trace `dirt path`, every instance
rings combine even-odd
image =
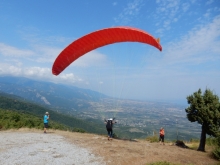
[[[64,137],[58,134],[44,134],[43,132],[27,131],[29,132],[23,131],[7,131],[5,132],[0,132],[0,164],[3,165],[62,165],[78,165],[82,164],[101,165],[105,164],[101,157],[95,156],[90,150],[74,144],[70,142]]]
[[[83,147],[87,147],[92,149],[94,154],[98,156],[104,157],[105,162],[110,165],[110,164],[119,165],[126,165],[130,164],[135,165],[143,165],[147,163],[157,162],[164,161],[181,164],[209,165],[219,163],[219,162],[209,157],[209,152],[204,153],[189,149],[185,149],[175,146],[171,144],[161,145],[158,143],[150,143],[146,141],[136,141],[138,142],[130,141],[119,140],[107,141],[107,137],[89,134],[85,134],[75,133],[74,134],[63,132],[58,132],[65,137],[73,143]]]
[[[164,146],[157,143],[151,143],[144,141],[130,141],[118,140],[114,139],[113,141],[108,141],[106,137],[92,134],[80,133],[74,133],[59,131],[50,131],[46,136],[57,136],[62,137],[68,143],[75,146],[80,153],[80,149],[88,149],[88,153],[87,156],[92,155],[91,160],[87,161],[87,163],[91,164],[98,161],[102,164],[127,165],[129,164],[134,165],[140,165],[153,162],[164,161],[181,164],[209,165],[216,164],[220,162],[212,159],[208,156],[211,153],[207,152],[204,153],[189,149],[185,149],[174,146],[170,144],[167,144]],[[35,132],[42,136],[42,131],[34,130],[20,130],[16,133],[20,133]],[[85,159],[84,155],[80,159]],[[78,164],[84,164],[79,162]],[[64,155],[68,153],[63,153]],[[13,133],[16,131],[12,131]],[[104,162],[100,161],[104,160]],[[59,141],[56,142],[59,143]]]

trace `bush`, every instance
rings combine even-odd
[[[220,137],[219,135],[216,139],[216,144],[217,142],[218,147],[220,147]]]
[[[215,159],[216,158],[218,160],[220,160],[220,147],[216,147],[218,148],[214,149],[214,151],[212,151],[212,153]]]
[[[218,139],[213,137],[208,137],[206,140],[206,144],[210,146],[217,146],[218,144]]]
[[[73,131],[74,132],[76,132],[85,133],[86,131],[82,129],[78,128],[74,128]]]
[[[112,137],[114,138],[118,138],[118,135],[114,133],[113,133]]]
[[[217,137],[213,139],[214,142],[213,143],[215,147],[215,148],[212,152],[213,155],[215,159],[220,160],[220,136]]]
[[[155,142],[159,142],[159,138],[155,135],[154,136],[150,136],[146,138],[146,140],[151,142],[151,143]]]
[[[29,114],[22,113],[17,111],[9,110],[4,110],[0,109],[0,130],[11,129],[18,129],[22,127],[31,128],[43,129],[43,119],[33,115]],[[51,129],[54,129],[67,130],[69,127],[59,123],[52,121],[50,121]],[[78,130],[78,132],[86,132],[83,130]]]
[[[176,164],[171,163],[164,161],[161,162],[149,163],[145,165],[178,165]]]
[[[198,139],[190,139],[190,142],[194,142],[199,143],[201,141]]]
[[[180,140],[177,140],[175,144],[180,147],[184,148],[188,148],[190,147],[186,146],[184,142]]]

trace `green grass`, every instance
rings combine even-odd
[[[174,164],[169,162],[163,161],[162,162],[148,163],[145,165],[181,165],[179,164]]]
[[[146,139],[146,140],[151,142],[151,143],[155,142],[159,142],[159,137],[156,135],[152,136],[148,136]]]
[[[85,130],[86,132],[91,133],[101,134],[106,133],[105,127],[103,125],[95,123],[96,122],[79,119],[73,116],[71,116],[59,113],[45,107],[22,100],[18,98],[14,98],[3,96],[0,95],[0,109],[5,110],[11,110],[17,112],[21,114],[29,114],[38,118],[41,122],[41,124],[43,124],[42,122],[43,116],[46,111],[50,113],[50,120],[51,122],[49,124],[51,127],[53,122],[59,123],[68,127],[71,129],[75,129],[77,128],[81,130]],[[17,123],[13,126],[13,119],[9,119],[12,120],[12,121],[6,124],[4,124],[4,129],[7,129],[11,127],[22,127],[24,126],[23,120],[20,120],[20,125],[16,122]],[[25,123],[25,127],[34,127],[34,128],[38,127],[42,127],[43,126],[38,124],[37,125],[38,121],[34,121],[35,125],[31,120],[35,118],[30,118],[30,121],[27,119],[24,120],[28,123]],[[55,126],[58,127],[60,126]]]
[[[42,129],[44,128],[43,119],[31,114],[21,113],[23,112],[18,112],[14,110],[8,110],[0,109],[0,130],[14,129],[25,128],[31,128]],[[54,121],[49,121],[49,128],[52,129],[56,129],[68,131],[81,132],[85,132],[84,130],[77,128],[72,128]]]

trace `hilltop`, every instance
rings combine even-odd
[[[165,161],[170,163],[179,164],[210,165],[220,163],[210,157],[210,151],[204,152],[200,152],[190,149],[180,148],[169,143],[164,146],[157,143],[152,143],[142,140],[131,141],[125,140],[121,140],[113,139],[113,141],[108,141],[105,136],[98,135],[85,133],[81,133],[53,130],[49,130],[49,133],[44,135],[41,130],[29,129],[20,129],[16,130],[2,131],[2,133],[7,132],[7,136],[15,136],[12,138],[19,138],[14,135],[19,134],[24,134],[27,139],[25,143],[26,149],[33,143],[31,139],[27,137],[29,133],[34,133],[38,136],[50,136],[51,143],[55,143],[53,137],[62,136],[62,141],[63,140],[69,143],[69,145],[74,145],[73,147],[80,149],[84,148],[91,153],[86,155],[95,156],[94,161],[100,160],[105,161],[99,164],[105,164],[125,165],[129,164],[136,165],[134,164],[140,165],[149,163]],[[56,153],[55,146],[50,146],[50,142],[46,142],[48,143],[44,143],[46,149],[45,153],[50,156],[50,152]],[[84,159],[85,155],[80,150],[73,155],[71,155],[76,157],[76,159],[70,161],[76,162],[80,159]],[[68,158],[64,156],[69,154],[67,153],[63,153],[55,156],[53,153],[54,159],[59,159],[60,163],[61,162]],[[20,157],[23,159],[30,159],[30,156],[33,162],[35,161],[34,159],[41,151],[38,150],[33,153],[30,153],[27,158]],[[12,149],[16,145],[8,145],[8,148]],[[95,164],[92,160],[87,164]],[[61,138],[58,138],[57,144]],[[62,146],[62,143],[59,143],[60,147]],[[67,164],[70,162],[66,162],[63,164]],[[21,146],[17,152],[22,148]],[[0,155],[2,152],[0,149]]]
[[[20,163],[21,159],[24,165],[31,159],[33,165],[35,161],[39,165],[38,160],[42,155],[49,156],[52,160],[48,162],[46,158],[42,159],[48,163],[64,162],[69,165],[68,161],[74,161],[70,163],[74,163],[83,164],[78,162],[75,162],[76,160],[85,159],[86,164],[103,164],[102,160],[108,164],[118,164],[122,165],[126,164],[144,164],[154,162],[165,161],[177,164],[217,164],[217,162],[209,156],[211,152],[211,148],[208,148],[206,153],[195,151],[197,150],[179,148],[171,143],[167,143],[163,146],[156,143],[151,143],[143,139],[126,140],[114,139],[112,141],[108,141],[105,135],[98,135],[98,126],[94,123],[83,121],[70,116],[63,115],[35,104],[26,101],[18,97],[0,96],[0,125],[2,129],[21,128],[13,130],[1,131],[1,136],[4,135],[1,139],[0,159],[7,157],[11,157],[15,163]],[[42,115],[45,111],[49,111],[55,120],[50,121],[51,126],[49,130],[48,134],[43,134]],[[71,132],[73,127],[81,128],[91,133],[83,133]],[[16,160],[18,156],[17,153],[23,153],[25,150],[25,154],[20,155],[19,162]],[[64,149],[62,150],[63,145],[69,147],[68,152]],[[58,131],[57,129],[69,130],[71,131]],[[39,149],[39,146],[42,146],[46,149]],[[70,150],[72,152],[74,149],[74,154],[70,154]],[[104,134],[106,134],[106,131],[103,126]],[[87,158],[91,156],[92,154],[91,160]],[[29,127],[30,129],[20,127]],[[33,128],[39,128],[37,130]]]

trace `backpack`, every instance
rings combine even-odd
[[[112,127],[112,121],[110,120],[108,120],[106,126],[107,129],[111,129]]]

